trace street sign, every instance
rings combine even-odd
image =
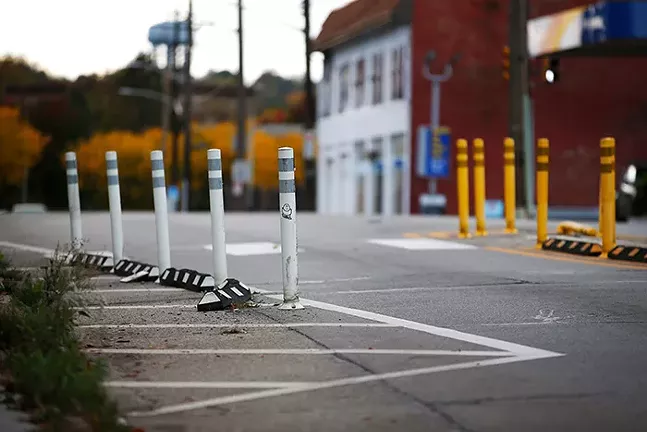
[[[169,185],[167,188],[167,198],[168,210],[171,212],[176,212],[179,204],[180,198],[179,188],[175,185]]]
[[[232,167],[232,182],[235,183],[248,184],[251,176],[251,170],[249,161],[244,159],[238,159],[233,162]]]
[[[448,178],[450,174],[450,160],[451,138],[449,129],[445,127],[439,127],[437,133],[432,135],[429,127],[425,125],[421,125],[418,129],[417,164],[417,175],[421,177],[436,178]]]
[[[312,131],[309,131],[304,134],[303,156],[305,160],[310,160],[314,158],[315,152],[314,135]]]

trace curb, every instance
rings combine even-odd
[[[608,255],[609,259],[624,261],[628,261],[642,263],[647,264],[647,247],[631,246],[624,246],[618,245],[614,247]]]
[[[583,256],[596,257],[601,255],[602,249],[598,243],[594,242],[574,240],[569,239],[549,238],[542,245],[542,250],[547,250],[566,253]]]

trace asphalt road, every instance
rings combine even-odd
[[[318,431],[430,431],[647,431],[647,265],[614,262],[532,250],[533,223],[519,222],[520,235],[500,236],[501,221],[490,221],[491,236],[460,241],[443,232],[456,230],[455,218],[405,217],[386,220],[302,214],[298,215],[300,291],[306,310],[285,312],[270,306],[236,312],[197,313],[193,308],[200,295],[180,290],[161,290],[153,284],[122,284],[108,276],[97,279],[98,298],[109,308],[97,309],[81,328],[91,353],[108,357],[113,371],[110,386],[133,422],[149,430]],[[274,246],[280,239],[278,214],[228,214],[226,220],[229,274],[265,294],[256,298],[268,304],[281,298],[280,254]],[[70,240],[67,214],[0,215],[0,248],[14,250],[18,261],[35,260],[41,251],[16,244],[50,249]],[[170,221],[173,266],[210,272],[208,214],[173,215]],[[127,256],[156,263],[155,225],[152,213],[127,213],[123,215]],[[88,250],[111,250],[108,214],[84,214],[83,227]],[[637,221],[617,227],[622,236],[647,236],[647,222]],[[266,248],[275,253],[254,255]]]

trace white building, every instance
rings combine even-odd
[[[317,89],[318,113],[316,133],[319,147],[317,165],[317,213],[381,215],[408,214],[410,209],[410,156],[411,128],[410,105],[411,48],[410,25],[391,22],[358,36],[347,37],[341,42],[318,44],[317,49],[324,53],[324,76]],[[327,28],[325,23],[320,38]],[[328,19],[334,17],[335,11]]]

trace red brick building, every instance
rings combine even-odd
[[[317,41],[328,42],[327,49],[335,45],[330,42],[342,43],[394,20],[409,19],[411,44],[411,131],[415,131],[420,124],[428,124],[430,115],[430,84],[421,73],[426,53],[433,48],[442,62],[459,51],[462,55],[451,79],[442,86],[441,123],[451,129],[452,139],[482,137],[486,142],[487,199],[502,199],[502,140],[508,133],[508,82],[502,76],[502,49],[508,42],[508,24],[509,0],[357,0],[332,13],[323,28]],[[617,167],[619,172],[631,159],[647,160],[647,86],[643,85],[647,72],[647,58],[595,58],[563,58],[560,63],[561,79],[553,84],[544,83],[542,76],[533,76],[531,94],[534,105],[534,136],[550,138],[551,160],[549,201],[551,206],[597,206],[598,193],[599,138],[613,135],[617,141]],[[530,18],[540,16],[591,3],[587,0],[530,0]],[[448,213],[456,212],[455,172],[452,168],[452,177],[438,182],[438,191],[448,196]],[[427,182],[411,170],[411,213],[418,213],[418,196],[427,191]],[[411,166],[416,166],[416,136],[411,134]]]

